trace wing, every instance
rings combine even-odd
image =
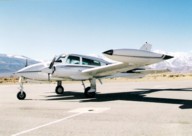
[[[148,51],[151,47],[152,46],[146,43],[142,48],[141,50],[125,49],[116,49],[110,50],[103,52],[104,55],[109,58],[115,61],[117,61],[117,63],[115,63],[103,66],[87,69],[82,71],[82,74],[86,76],[91,77],[99,78],[111,75],[118,73],[129,71],[134,69],[138,68],[152,64],[165,60],[173,58],[172,56],[160,54]]]
[[[112,64],[99,67],[87,69],[82,71],[82,73],[90,76],[97,77],[95,78],[103,77],[111,75],[118,73],[119,73],[131,70],[136,68],[139,66],[133,65],[129,65],[128,63],[118,62],[116,63],[114,63]]]

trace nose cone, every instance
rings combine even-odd
[[[168,55],[166,55],[162,58],[165,60],[171,59],[175,57]]]
[[[113,55],[114,50],[113,52],[113,50],[109,50],[102,53],[108,55]]]
[[[26,70],[26,68],[22,68],[24,69],[21,69],[15,72],[14,75],[19,76],[23,76],[23,72],[24,74]]]
[[[15,73],[15,75],[22,76],[24,76],[25,78],[25,76],[30,74],[34,74],[38,72],[41,72],[41,69],[44,68],[44,64],[42,63],[36,63],[38,64],[31,65],[24,68],[23,68]]]
[[[32,66],[29,66],[25,67],[15,72],[16,75],[23,75],[21,74],[26,73],[30,71],[31,67]]]

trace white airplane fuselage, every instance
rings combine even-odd
[[[61,80],[79,80],[81,81],[90,79],[94,77],[94,75],[84,74],[81,72],[87,69],[99,67],[104,67],[110,64],[112,64],[111,63],[99,58],[88,56],[81,55],[77,54],[69,54],[67,55],[63,55],[63,59],[62,57],[62,55],[54,62],[54,66],[51,70],[49,67],[50,62],[46,63],[40,63],[28,66],[18,71],[17,72],[16,74],[27,79],[42,81],[46,81],[51,80],[56,81]],[[155,53],[143,50],[129,49],[118,49],[114,50],[110,50],[102,53],[106,56],[106,57],[116,61],[121,62],[130,67],[132,65],[139,67],[148,65],[153,64],[159,62],[163,60],[169,59],[172,57],[171,56]],[[83,64],[83,59],[89,59],[97,62],[100,65],[88,64]],[[80,59],[76,63],[72,64],[68,61],[71,56],[75,57]],[[126,67],[124,67],[125,72],[126,71]],[[62,60],[63,61],[59,60],[60,59],[62,59]],[[118,72],[122,72],[124,71],[120,71]],[[50,75],[47,74],[49,73]],[[107,75],[110,76],[112,75]]]
[[[60,81],[69,80],[87,80],[91,77],[90,76],[81,74],[80,72],[86,69],[97,67],[98,66],[92,65],[83,65],[82,62],[82,58],[85,58],[97,61],[101,62],[100,63],[100,65],[106,65],[110,63],[106,61],[105,60],[89,56],[82,55],[78,54],[68,54],[70,55],[65,55],[65,59],[62,60],[62,62],[54,62],[54,71],[52,72],[49,80],[55,81],[62,80]],[[16,75],[23,77],[30,80],[44,81],[48,81],[48,73],[53,70],[48,68],[50,67],[49,66],[50,62],[46,62],[48,63],[38,63],[24,68],[16,72]],[[77,64],[71,64],[66,60],[71,56],[79,57],[80,59],[79,63]],[[63,56],[62,54],[58,59]]]
[[[61,80],[85,80],[89,79],[89,77],[84,75],[79,74],[79,72],[88,68],[91,68],[87,66],[78,65],[66,64],[58,64],[56,63],[54,67],[55,67],[56,71],[50,76],[50,80],[56,81]],[[47,65],[46,67],[44,64],[45,63],[38,63],[27,67],[20,70],[16,73],[19,76],[21,76],[27,79],[33,80],[44,81],[48,81],[48,72],[47,74],[46,70],[49,70]]]

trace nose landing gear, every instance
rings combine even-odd
[[[26,94],[23,89],[23,77],[20,77],[19,79],[20,89],[19,87],[20,90],[17,94],[17,98],[20,100],[24,100],[26,98]]]

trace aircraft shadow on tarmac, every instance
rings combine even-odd
[[[166,88],[168,89],[150,89],[140,88],[135,90],[140,90],[142,91],[123,92],[109,93],[103,94],[97,93],[96,98],[85,99],[84,94],[80,92],[72,92],[68,91],[66,92],[62,95],[54,95],[46,96],[48,99],[45,100],[80,100],[80,102],[99,102],[114,101],[119,100],[128,101],[147,102],[155,103],[170,104],[175,104],[182,105],[178,107],[181,109],[191,109],[192,107],[192,100],[181,99],[167,98],[150,97],[146,96],[147,94],[164,91],[180,91],[180,92],[184,91],[188,91],[192,92],[192,88],[186,88],[172,89]]]

